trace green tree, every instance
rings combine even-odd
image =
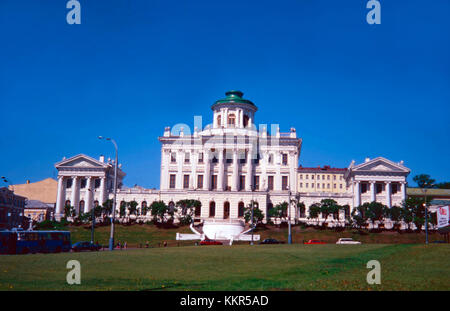
[[[421,174],[414,176],[413,181],[416,182],[419,188],[430,188],[434,186],[435,180],[435,179],[430,178],[430,175],[426,174]]]
[[[109,199],[107,199],[102,205],[102,213],[104,216],[108,216],[112,214],[113,206],[113,200]]]
[[[124,217],[126,215],[126,211],[127,203],[124,201],[123,200],[120,204],[120,206],[119,213],[120,217]]]
[[[372,224],[374,228],[375,221],[379,221],[380,224],[384,224],[384,220],[387,216],[388,212],[388,207],[385,205],[381,203],[373,201],[374,202],[367,203],[363,203],[367,205],[366,206],[367,213],[367,217],[372,223]]]
[[[437,188],[442,189],[450,189],[450,182],[440,182],[442,183],[438,183],[434,186]]]
[[[391,208],[387,210],[387,217],[392,221],[394,226],[398,226],[400,223],[402,219],[402,208],[398,206],[392,206]]]
[[[69,205],[65,205],[64,212],[65,218],[70,217],[74,217],[75,215],[75,208],[73,206]]]
[[[353,209],[352,214],[352,218],[354,223],[357,227],[359,229],[366,226],[368,219],[368,212],[367,214],[368,203],[366,203],[364,204],[359,206]]]
[[[154,201],[150,206],[151,212],[153,216],[153,220],[154,222],[164,224],[167,220],[167,215],[169,212],[169,207],[162,201]]]
[[[272,209],[270,209],[268,213],[269,215],[269,217],[280,218],[280,220],[287,217],[288,203],[286,202],[276,204]]]
[[[185,225],[189,224],[192,222],[196,207],[197,208],[201,208],[201,202],[198,200],[193,200],[186,199],[176,202],[176,206],[180,208],[181,210],[181,215],[179,216],[179,220],[180,224]]]
[[[322,213],[322,217],[326,220],[324,220],[324,225],[327,224],[327,220],[329,215],[339,213],[340,208],[341,210],[341,206],[339,206],[335,200],[331,199],[322,199],[320,205],[320,213]]]
[[[133,201],[127,202],[128,210],[130,215],[135,215],[137,214],[137,210],[138,202],[137,203],[134,199]]]
[[[255,226],[262,223],[264,216],[263,212],[258,208],[260,207],[254,207],[253,210],[253,221]],[[244,209],[244,218],[247,223],[251,222],[252,209],[253,201],[251,201],[249,205]]]
[[[308,219],[317,219],[317,222],[319,222],[319,218],[321,211],[321,204],[319,203],[315,203],[310,206],[309,211]]]

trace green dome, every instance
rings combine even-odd
[[[226,97],[222,99],[216,101],[214,105],[213,104],[212,109],[214,109],[214,106],[221,104],[244,104],[251,105],[256,110],[256,106],[250,100],[244,99],[243,98],[243,92],[236,90],[231,90],[225,93]]]

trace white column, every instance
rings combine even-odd
[[[252,190],[253,178],[253,149],[251,148],[249,148],[247,156],[247,173],[245,183],[245,189],[246,191],[250,191]]]
[[[276,171],[274,179],[274,190],[277,191],[281,191],[282,182],[281,181],[281,152],[276,152],[275,154],[275,158],[274,160],[276,164]]]
[[[371,202],[377,201],[376,200],[376,182],[374,181],[370,181],[371,197]]]
[[[360,181],[355,181],[353,185],[354,185],[354,198],[355,206],[353,207],[357,207],[361,205],[360,188]]]
[[[58,176],[58,183],[57,194],[56,211],[55,216],[58,220],[62,217],[64,213],[65,195],[65,181],[63,176]]]
[[[401,185],[402,200],[405,201],[407,197],[407,193],[406,188],[407,190],[407,184],[406,182],[402,182]]]
[[[198,159],[198,154],[196,151],[192,151],[191,154],[191,170],[189,186],[190,189],[196,189],[197,187],[196,182],[197,184],[197,177],[196,179],[197,174],[196,174]]]
[[[100,180],[100,199],[99,204],[102,205],[103,205],[106,200],[106,192],[107,194],[106,185],[106,179],[105,177],[101,177]]]
[[[91,211],[93,202],[93,192],[94,190],[92,186],[92,178],[90,175],[87,179],[86,188],[86,200],[84,208],[84,213]]]
[[[391,183],[392,182],[388,181],[386,183],[386,204],[390,209],[391,207]]]
[[[79,194],[79,190],[78,183],[79,179],[77,176],[73,176],[72,178],[71,197],[71,204],[75,209],[76,213],[78,213],[79,201],[78,203]]]
[[[231,191],[238,191],[239,176],[239,168],[238,157],[238,153],[237,149],[234,149],[233,152],[233,162],[232,181]]]
[[[296,165],[296,156],[294,152],[290,152],[289,155],[289,173],[290,171],[289,180],[289,188],[294,195],[297,191],[296,178]],[[292,213],[291,216],[293,215]]]
[[[220,149],[218,151],[219,155],[218,159],[219,163],[218,170],[218,175],[217,190],[219,191],[223,191],[224,189],[224,150]]]
[[[267,167],[268,163],[268,156],[269,156],[267,151],[264,151],[262,154],[262,161],[260,162],[261,170],[261,178],[260,183],[261,191],[267,191],[268,187]]]
[[[210,157],[209,150],[205,150],[204,155],[204,168],[205,166],[204,175],[204,182],[203,186],[204,190],[210,190],[210,181],[211,177],[210,168]],[[209,209],[209,204],[208,207]]]
[[[177,152],[177,165],[176,184],[176,189],[183,189],[183,172],[182,170],[184,162],[184,156],[182,151],[178,151],[180,152]]]

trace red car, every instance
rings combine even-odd
[[[326,242],[319,240],[317,240],[313,239],[313,240],[304,241],[304,244],[309,244],[307,245],[316,244],[326,244]]]
[[[222,242],[208,239],[205,239],[200,242],[200,245],[223,245],[223,243]]]

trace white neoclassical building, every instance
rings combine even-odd
[[[170,206],[183,199],[192,199],[201,201],[201,208],[195,211],[195,217],[205,221],[221,223],[241,222],[245,209],[253,200],[265,215],[273,205],[289,201],[289,195],[298,198],[305,203],[307,209],[299,213],[292,205],[291,214],[292,218],[307,220],[309,206],[326,198],[335,199],[340,205],[348,205],[352,208],[366,202],[377,201],[389,206],[398,205],[406,198],[406,179],[410,170],[404,166],[403,161],[396,163],[381,157],[356,165],[353,160],[348,168],[332,168],[328,166],[315,168],[298,167],[302,141],[293,127],[286,133],[280,132],[278,126],[271,125],[269,133],[267,124],[256,126],[256,113],[258,108],[239,91],[228,91],[225,98],[216,101],[212,106],[212,123],[204,127],[198,124],[192,131],[185,125],[177,125],[172,128],[166,127],[161,138],[160,190],[138,187],[128,188],[121,185],[125,174],[120,168],[118,176],[117,210],[121,202],[137,201],[139,209],[160,199]],[[74,206],[77,213],[90,211],[95,204],[101,204],[108,198],[112,198],[114,162],[101,156],[99,160],[81,154],[54,164],[58,171],[58,187],[56,217],[62,217],[66,203]]]

